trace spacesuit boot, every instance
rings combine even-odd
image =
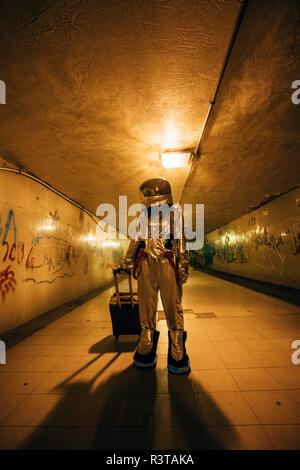
[[[178,330],[170,330],[168,333],[169,340],[168,359],[168,369],[171,373],[176,374],[184,374],[190,372],[190,363],[188,355],[186,353],[185,343],[186,341],[187,335],[186,331]]]
[[[157,357],[156,352],[158,339],[159,337],[159,333],[157,330],[145,328],[142,328],[139,344],[136,351],[134,355],[134,363],[137,367],[146,368],[150,368],[155,367],[157,361]]]

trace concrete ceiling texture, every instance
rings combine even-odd
[[[217,85],[241,6],[239,0],[25,0],[2,0],[0,8],[0,79],[6,82],[7,104],[0,106],[0,157],[34,174],[93,212],[101,202],[117,204],[119,195],[128,195],[130,204],[138,201],[138,188],[141,182],[151,177],[164,176],[170,180],[176,201],[180,197],[189,168],[164,169],[158,157],[160,148],[195,148]],[[285,191],[299,182],[299,136],[299,108],[291,102],[291,82],[299,78],[299,2],[295,0],[250,0],[228,63],[220,89],[201,142],[201,157],[194,166],[184,192],[183,202],[205,203],[206,231],[213,229],[245,212],[269,195]]]
[[[243,19],[211,114],[206,127],[201,144],[201,159],[192,172],[183,199],[192,202],[203,201],[205,205],[205,230],[209,231],[226,223],[272,197],[287,191],[300,183],[300,106],[292,103],[292,82],[300,78],[300,2],[296,0],[250,0]]]

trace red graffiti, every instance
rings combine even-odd
[[[32,257],[31,256],[32,250],[33,252],[33,248],[32,246],[29,252],[27,257],[26,262],[25,264],[27,269],[29,268],[33,268],[34,267],[33,262],[34,258]]]
[[[6,252],[3,258],[3,262],[5,262],[7,258],[9,251],[9,245],[7,241],[6,241],[1,244],[4,246],[6,246]]]
[[[6,241],[0,245],[0,250],[3,245],[5,251],[2,260],[4,262],[8,261],[12,262],[16,261],[19,265],[23,263],[25,256],[25,247],[24,242],[22,245],[18,243],[18,247],[14,242],[10,247],[9,243]],[[34,269],[39,268],[43,265],[35,265],[35,258],[33,254],[34,247],[32,246],[29,251],[25,263],[25,267],[28,269]],[[51,263],[53,265],[52,260]],[[0,260],[1,263],[1,257]],[[50,271],[50,265],[49,268]]]
[[[0,291],[2,298],[3,302],[4,301],[6,296],[9,292],[10,291],[14,292],[15,290],[15,286],[17,283],[15,276],[14,271],[10,270],[11,266],[9,264],[6,269],[0,272]]]
[[[5,247],[5,253],[2,259],[3,263],[4,262],[8,259],[13,262],[16,258],[17,255],[17,260],[19,264],[21,264],[23,260],[24,256],[24,242],[22,245],[21,250],[19,246],[18,248],[14,242],[11,247],[10,249],[9,243],[6,241],[2,243],[2,246]]]
[[[16,244],[14,243],[11,248],[10,250],[9,259],[9,260],[13,261],[15,260],[15,256]]]
[[[18,255],[17,261],[19,265],[20,264],[21,264],[24,258],[24,253],[25,249],[24,244],[23,242],[21,249],[21,251]]]

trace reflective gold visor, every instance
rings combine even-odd
[[[171,188],[169,183],[166,179],[162,178],[157,178],[146,181],[142,184],[139,190],[143,193],[144,197],[151,197],[156,196],[167,195],[171,193]]]

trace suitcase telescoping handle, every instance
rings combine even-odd
[[[115,268],[117,269],[113,269],[114,280],[116,292],[116,295],[119,308],[121,308],[121,304],[119,288],[117,275],[124,271],[125,272],[126,272],[128,276],[129,286],[130,299],[131,303],[131,307],[134,308],[133,296],[132,283],[131,274],[131,270],[127,269],[119,268]]]

